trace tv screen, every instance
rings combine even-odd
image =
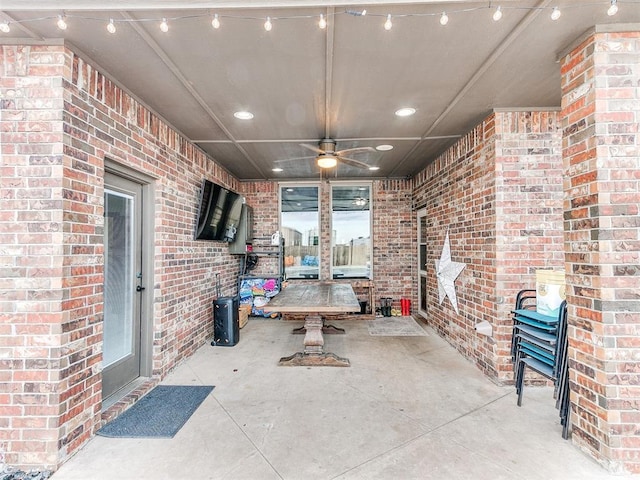
[[[243,199],[240,195],[217,184],[205,179],[201,191],[197,225],[195,235],[195,240],[216,240],[230,242],[234,240],[236,233],[237,227],[239,223]]]

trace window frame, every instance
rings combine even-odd
[[[288,188],[302,188],[315,187],[317,190],[317,199],[318,205],[317,216],[318,248],[318,274],[317,278],[300,278],[294,277],[293,280],[300,281],[304,281],[308,280],[313,281],[319,281],[322,277],[322,265],[323,259],[322,248],[323,244],[321,227],[322,223],[322,183],[318,181],[296,181],[292,182],[278,182],[278,231],[283,232],[282,211],[283,189]],[[287,245],[285,245],[284,254],[286,259],[287,253]],[[287,268],[285,265],[285,274],[287,278],[290,278],[286,274]]]
[[[371,281],[374,277],[373,250],[374,252],[373,231],[373,212],[374,208],[373,195],[373,181],[361,181],[335,180],[329,182],[329,208],[328,212],[330,217],[328,222],[330,230],[329,234],[330,242],[329,250],[330,254],[329,262],[330,270],[329,274],[330,280],[334,281],[343,279],[349,281]],[[369,261],[369,275],[360,277],[334,277],[334,261],[335,241],[333,233],[334,216],[333,205],[333,187],[368,187],[369,191],[369,251],[368,255]]]

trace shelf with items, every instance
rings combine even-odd
[[[272,244],[270,236],[269,238],[254,238],[251,245],[244,254],[241,260],[240,271],[238,278],[238,293],[241,305],[251,305],[251,316],[273,317],[278,315],[264,312],[262,308],[267,302],[281,290],[284,277],[284,240],[280,238],[276,244]],[[266,268],[257,269],[261,258],[267,258],[269,262]]]

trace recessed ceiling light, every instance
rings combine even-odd
[[[276,172],[282,172],[283,170],[282,168],[276,167],[271,169],[273,170],[271,171]]]
[[[388,151],[393,149],[394,147],[391,145],[387,144],[383,144],[375,147],[377,151]],[[397,112],[396,113],[397,115]]]
[[[374,166],[370,166],[369,169],[371,171],[375,171],[379,170],[380,167]]]
[[[401,117],[411,116],[411,115],[415,114],[416,110],[415,108],[409,107],[399,108],[395,113],[395,115]]]
[[[254,118],[254,116],[251,112],[247,111],[238,111],[234,113],[234,117],[243,120],[249,120]]]

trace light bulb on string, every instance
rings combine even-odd
[[[10,28],[9,23],[8,21],[4,21],[0,23],[0,32],[4,33],[8,33],[10,32]]]
[[[611,0],[611,3],[607,11],[607,15],[610,16],[611,16],[615,15],[618,11],[617,0]]]
[[[503,14],[503,13],[500,6],[498,6],[495,11],[492,18],[493,18],[493,20],[497,22],[498,21],[502,18]]]
[[[213,18],[211,24],[214,29],[219,29],[221,24],[220,25],[219,15],[216,13]]]
[[[384,25],[385,30],[390,31],[393,25],[391,19],[391,14],[388,14],[385,22]]]
[[[267,31],[271,31],[272,29],[272,24],[270,16],[269,18],[268,16],[264,24],[264,29]]]
[[[167,33],[169,29],[168,23],[166,18],[163,18],[161,23],[160,24],[160,29],[163,33]]]
[[[555,21],[559,19],[561,15],[561,12],[559,8],[557,7],[553,7],[553,9],[550,18]]]
[[[324,14],[320,14],[320,18],[318,24],[319,28],[321,29],[325,29],[327,26],[327,22],[324,16]]]
[[[446,12],[443,12],[440,18],[440,24],[444,26],[447,25],[448,21],[449,21],[449,17],[447,16]]]
[[[116,32],[116,27],[113,19],[110,19],[108,24],[107,25],[106,30],[111,34],[115,34]]]
[[[65,20],[65,16],[63,15],[58,15],[57,25],[60,30],[66,30],[67,28],[67,24]]]

